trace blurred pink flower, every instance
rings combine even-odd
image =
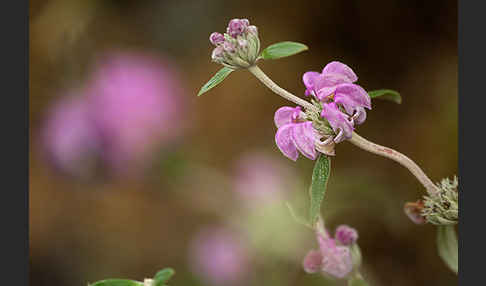
[[[103,59],[98,65],[89,85],[89,98],[91,109],[91,115],[102,136],[105,150],[103,154],[110,167],[120,173],[137,170],[138,165],[149,159],[155,147],[161,142],[168,142],[180,134],[182,105],[181,100],[181,83],[177,82],[171,69],[165,64],[155,58],[140,54],[114,53]]]
[[[182,125],[180,112],[182,107],[181,98],[181,83],[177,81],[174,71],[168,64],[148,55],[118,52],[107,55],[98,62],[90,78],[75,99],[62,98],[53,110],[49,114],[44,130],[43,141],[50,156],[55,164],[64,169],[68,168],[73,171],[86,154],[95,155],[105,166],[110,174],[119,176],[138,173],[150,162],[151,156],[158,147],[171,143],[181,132]],[[96,154],[91,153],[96,146]]]
[[[340,225],[336,231],[335,238],[331,237],[325,228],[321,220],[316,230],[316,235],[319,246],[319,249],[315,250],[310,250],[305,257],[302,264],[304,269],[307,273],[320,273],[324,275],[340,279],[348,276],[353,269],[353,258],[350,248],[356,241],[358,237],[358,233],[355,229],[345,225]]]
[[[208,227],[199,232],[192,240],[189,250],[189,259],[190,265],[194,273],[202,278],[208,285],[242,285],[249,273],[249,261],[248,250],[242,240],[234,233],[223,227]]]
[[[296,180],[291,171],[284,162],[277,159],[262,152],[253,151],[242,155],[236,163],[235,168],[236,173],[235,178],[235,191],[244,201],[252,205],[263,203],[267,203],[281,199],[285,196],[285,194],[292,190],[292,185]]]
[[[47,158],[53,163],[56,168],[68,174],[82,177],[87,176],[91,173],[93,167],[90,163],[90,159],[96,153],[100,151],[100,142],[98,134],[90,119],[86,102],[83,98],[76,94],[68,95],[57,102],[48,109],[49,116],[44,123],[45,125],[41,138],[41,142],[44,147],[47,154]]]

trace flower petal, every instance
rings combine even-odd
[[[281,126],[294,122],[292,121],[300,118],[301,107],[295,107],[295,108],[287,106],[286,106],[279,108],[275,113],[274,117],[274,121],[277,128],[280,128]]]
[[[322,263],[323,258],[321,252],[318,250],[312,250],[308,252],[303,261],[303,267],[306,273],[316,273],[320,271]]]
[[[345,83],[337,86],[335,92],[335,102],[339,103],[340,100],[350,102],[350,101],[354,102],[353,106],[361,106],[366,108],[371,109],[371,100],[368,94],[361,86],[354,84]],[[347,108],[344,104],[347,102],[343,102],[343,105],[348,112]]]
[[[323,74],[328,73],[335,73],[343,75],[347,77],[350,82],[354,82],[357,81],[358,77],[350,67],[342,63],[337,61],[333,61],[333,62],[328,63],[324,68],[322,72]]]
[[[320,239],[319,243],[321,254],[323,258],[322,261],[321,269],[324,273],[337,278],[343,278],[347,276],[352,270],[353,266],[351,254],[349,248],[345,246],[337,246],[335,240],[331,238]]]
[[[292,138],[296,148],[306,157],[312,160],[316,160],[317,154],[315,147],[315,134],[311,120],[306,122],[294,124],[291,132]]]
[[[332,103],[327,103],[323,104],[323,109],[321,115],[322,117],[326,118],[333,129],[335,133],[340,133],[339,136],[335,138],[335,142],[338,143],[346,139],[350,139],[352,135],[354,129],[353,124],[349,121],[348,116],[340,111],[337,106],[333,101]]]
[[[314,71],[310,71],[305,73],[304,72],[303,79],[304,85],[305,85],[307,89],[313,89],[315,79],[319,77],[320,73]]]
[[[275,137],[276,143],[278,147],[283,154],[290,159],[294,161],[296,161],[299,155],[297,149],[294,144],[294,142],[292,139],[292,130],[296,124],[290,123],[292,124],[287,124],[282,126],[278,129]]]
[[[326,97],[334,93],[338,85],[346,83],[350,83],[349,78],[344,75],[337,73],[328,73],[322,74],[314,81],[314,89],[319,100],[325,101]]]

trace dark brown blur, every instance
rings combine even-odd
[[[296,163],[283,157],[275,144],[274,111],[281,106],[290,104],[270,91],[248,72],[238,69],[221,84],[200,98],[196,96],[199,88],[221,67],[209,60],[212,48],[208,39],[211,31],[223,32],[231,18],[247,18],[259,28],[259,36],[263,47],[285,40],[305,43],[310,49],[301,54],[279,60],[262,62],[258,65],[280,86],[303,98],[302,73],[312,70],[320,71],[329,61],[338,60],[352,67],[359,78],[358,83],[367,90],[387,88],[399,91],[404,99],[401,105],[376,99],[364,125],[358,126],[357,132],[369,140],[398,150],[416,161],[434,182],[457,174],[457,122],[457,1],[338,1],[224,1],[220,0],[144,1],[30,0],[30,280],[32,286],[65,285],[81,285],[111,277],[142,280],[164,267],[173,267],[177,272],[169,285],[210,285],[190,269],[190,241],[202,227],[210,225],[243,225],[252,232],[254,218],[246,214],[232,187],[239,158],[249,152],[259,152],[273,158],[291,171],[297,183],[289,196],[300,212],[304,213],[313,162],[301,156]],[[128,50],[160,56],[178,71],[184,105],[179,111],[185,127],[175,146],[153,152],[153,162],[138,176],[79,180],[58,172],[47,160],[39,139],[49,106],[64,96],[64,91],[84,84],[97,57],[115,50]],[[435,242],[435,228],[430,225],[416,226],[403,214],[403,205],[422,196],[425,190],[408,171],[396,163],[363,151],[345,141],[337,146],[323,212],[330,229],[340,224],[349,224],[359,231],[359,244],[363,254],[363,274],[372,286],[457,285],[457,278],[438,257]],[[257,234],[274,244],[298,233],[295,243],[281,243],[287,251],[271,250],[259,244],[246,285],[294,286],[301,285],[345,285],[303,272],[301,261],[308,250],[317,247],[311,231],[296,224],[285,208],[275,221],[268,212],[255,212],[272,227],[260,227]],[[285,221],[285,225],[273,228],[280,221]]]

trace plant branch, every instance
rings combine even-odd
[[[433,183],[416,163],[403,154],[390,148],[379,145],[369,141],[353,132],[352,138],[349,141],[356,146],[366,151],[391,159],[399,163],[408,169],[422,184],[430,195],[439,192],[438,187]],[[258,66],[255,65],[248,68],[249,71],[271,90],[282,97],[307,109],[319,112],[318,108],[307,101],[300,98],[294,95],[280,87],[267,76]]]
[[[298,97],[294,95],[280,87],[267,76],[258,66],[255,65],[248,68],[248,70],[264,84],[270,89],[277,94],[290,101],[307,109],[319,112],[318,108],[309,102]]]
[[[426,189],[429,194],[434,194],[439,191],[438,187],[433,183],[416,163],[412,160],[403,154],[397,151],[390,148],[386,147],[373,143],[353,132],[352,137],[349,141],[356,146],[366,151],[388,158],[397,162],[408,169],[422,184]]]

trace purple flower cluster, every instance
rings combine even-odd
[[[254,64],[257,59],[260,46],[260,42],[258,38],[258,31],[257,27],[250,24],[248,19],[232,19],[229,23],[225,34],[214,32],[210,35],[209,40],[215,47],[212,52],[212,60],[223,65],[234,69],[239,68],[246,68]]]
[[[350,274],[353,268],[353,260],[350,248],[356,242],[358,235],[356,230],[346,225],[341,225],[336,229],[335,238],[330,237],[327,231],[323,227],[317,230],[316,233],[319,246],[319,250],[310,250],[303,261],[303,268],[308,273],[317,273],[319,272],[325,275],[337,278],[345,278]]]
[[[371,100],[367,92],[360,86],[354,83],[358,78],[351,68],[344,64],[336,61],[333,61],[325,66],[321,73],[310,71],[303,74],[303,81],[306,88],[305,95],[312,96],[322,103],[322,109],[321,116],[326,118],[336,135],[334,139],[335,143],[351,138],[355,124],[362,124],[366,118],[366,113],[365,108],[371,109]]]
[[[86,158],[94,158],[90,163],[99,162],[113,175],[123,175],[139,171],[149,160],[150,155],[160,143],[172,141],[178,134],[181,126],[179,111],[182,107],[180,102],[181,86],[176,80],[172,69],[166,64],[146,55],[127,53],[114,53],[104,58],[98,64],[86,85],[73,96],[62,97],[50,110],[43,131],[43,144],[51,162],[63,171],[75,176],[82,172],[87,172],[94,166],[86,166]]]
[[[279,148],[284,155],[294,161],[296,161],[300,152],[306,157],[314,161],[317,157],[316,144],[320,139],[318,132],[313,127],[311,121],[306,121],[304,118],[304,114],[300,107],[291,108],[293,107],[284,106],[278,109],[275,114],[274,119],[275,124],[278,129],[275,137],[276,143]]]
[[[352,69],[342,63],[334,61],[326,65],[321,73],[311,71],[304,74],[303,79],[306,89],[305,94],[313,97],[322,109],[321,114],[305,114],[300,107],[282,107],[277,110],[274,117],[275,124],[278,129],[275,138],[277,146],[285,156],[295,161],[300,153],[311,160],[315,160],[319,152],[329,155],[334,155],[334,148],[335,144],[351,138],[354,129],[354,125],[363,123],[366,118],[365,108],[371,109],[371,100],[366,91],[358,85],[354,84],[357,78]]]

